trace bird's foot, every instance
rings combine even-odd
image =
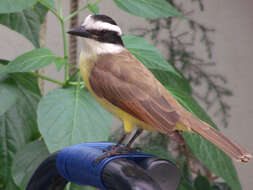
[[[104,154],[96,158],[94,161],[96,164],[100,162],[102,160],[106,158],[112,157],[113,156],[125,154],[129,154],[129,151],[131,151],[125,148],[127,147],[123,147],[116,145],[114,146],[110,146],[106,149],[103,149]]]
[[[141,151],[141,148],[139,147],[135,147],[125,146],[123,147],[116,145],[112,146],[110,146],[106,149],[103,149],[103,152],[108,153],[108,152],[110,153],[111,151],[115,151],[123,154],[127,154],[132,151]]]
[[[127,146],[123,148],[124,150],[129,152],[134,151],[141,151],[141,148],[139,147],[129,147]]]

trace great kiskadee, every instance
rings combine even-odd
[[[246,162],[252,157],[250,153],[240,146],[227,138],[219,132],[183,108],[170,93],[162,85],[146,67],[132,54],[125,48],[121,38],[122,32],[120,28],[113,19],[105,15],[89,15],[84,21],[82,25],[74,28],[69,31],[70,34],[83,37],[83,48],[81,52],[79,61],[81,73],[86,86],[95,99],[107,110],[122,120],[124,125],[125,135],[118,144],[119,145],[127,134],[129,134],[136,126],[138,129],[134,137],[130,140],[129,145],[133,142],[143,129],[159,132],[169,136],[178,130],[184,130],[197,133],[211,142],[237,161]]]

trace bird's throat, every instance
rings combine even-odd
[[[91,54],[101,55],[102,54],[115,54],[119,53],[125,49],[123,46],[116,44],[100,42],[95,40],[86,38],[85,40],[84,38],[84,47],[85,53],[90,55]]]
[[[80,57],[79,56],[79,61],[80,71],[83,79],[87,88],[90,88],[89,81],[89,76],[91,71],[95,64],[97,59],[97,55],[92,52],[88,51],[81,50]]]

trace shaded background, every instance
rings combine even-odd
[[[253,78],[252,74],[253,68],[252,60],[253,52],[253,11],[252,13],[253,4],[253,0],[245,0],[241,1],[233,0],[214,0],[210,1],[205,1],[205,12],[197,12],[193,15],[202,23],[205,23],[216,30],[212,38],[215,42],[213,60],[218,63],[215,67],[210,69],[215,72],[216,71],[226,77],[228,81],[228,88],[232,90],[234,95],[227,100],[232,109],[228,127],[227,129],[220,127],[222,131],[226,136],[230,137],[253,153],[253,141],[251,136],[253,133],[253,128],[251,125],[253,122],[253,105],[252,101],[253,93]],[[20,35],[0,25],[0,58],[11,59],[34,48],[30,43]],[[118,9],[112,1],[105,0],[99,5],[101,13],[106,14],[114,18],[123,30],[125,34],[130,34],[129,29],[142,26],[147,27],[148,23],[143,19],[130,15]],[[49,13],[47,27],[47,38],[46,43],[49,48],[53,50],[56,55],[62,55],[63,49],[63,45],[61,37],[60,25],[54,16]],[[252,190],[253,186],[253,162],[252,160],[247,164],[234,163],[238,171],[239,178],[242,184],[244,190]],[[46,74],[54,78],[63,79],[63,72],[57,74],[54,64],[46,68]],[[51,89],[57,87],[53,84],[46,83],[46,92]],[[65,1],[65,12],[68,13],[69,1]],[[89,13],[86,11],[81,14],[80,18],[82,19]],[[218,126],[222,124],[217,121]]]

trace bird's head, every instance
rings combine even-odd
[[[97,15],[90,15],[86,17],[83,23],[79,26],[73,28],[68,31],[69,34],[79,36],[84,38],[84,48],[90,48],[98,54],[109,53],[117,53],[123,50],[124,46],[123,42],[121,38],[122,34],[122,32],[120,28],[113,19],[108,16],[100,14],[95,14]]]

